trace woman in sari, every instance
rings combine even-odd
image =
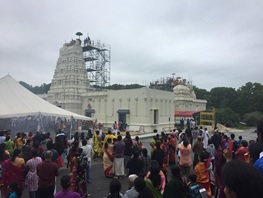
[[[211,191],[210,178],[210,171],[212,168],[211,160],[207,151],[203,151],[199,156],[199,161],[196,165],[194,169],[194,172],[197,178],[197,183],[201,186],[206,189],[208,195],[211,197],[212,193]]]
[[[169,164],[171,165],[174,165],[176,162],[176,151],[175,153],[176,149],[176,139],[174,135],[172,134],[170,137],[170,139],[168,145],[169,150],[168,154],[169,152],[169,158],[168,156],[169,160]]]
[[[162,141],[160,148],[164,151],[164,162],[162,168],[163,172],[164,170],[166,174],[168,172],[168,168],[167,166],[169,159],[169,149],[168,142],[166,134],[165,137],[164,135],[161,141]]]
[[[74,141],[72,147],[70,148],[68,156],[67,155],[68,164],[70,168],[70,172],[72,171],[74,164],[75,166],[73,159],[76,155],[76,154],[78,151],[79,147],[79,143],[78,141]]]
[[[93,135],[93,149],[94,153],[93,154],[93,158],[95,159],[101,156],[101,139],[99,133],[100,133],[99,130],[97,130],[95,135]]]
[[[78,175],[77,170],[77,163],[78,165],[77,160],[77,159],[78,158],[74,157],[71,162],[72,168],[71,173],[70,171],[71,183],[71,191],[78,192],[78,188],[79,188],[77,185],[77,179]]]
[[[2,165],[3,169],[2,176],[2,180],[4,185],[5,191],[5,196],[9,195],[8,194],[8,187],[11,182],[17,182],[19,187],[19,189],[18,198],[19,198],[22,196],[23,188],[23,176],[25,163],[24,159],[20,157],[21,153],[21,149],[15,149],[12,158],[6,160]]]
[[[71,163],[72,167],[72,171],[70,173],[70,185],[71,191],[79,193],[81,197],[84,197],[86,193],[87,196],[88,195],[87,186],[84,181],[84,184],[83,182],[85,177],[84,170],[80,165],[79,167],[79,160],[77,156],[74,156]],[[83,150],[82,148],[78,148],[77,152],[79,156],[84,156],[83,155]],[[81,158],[83,157],[79,157]]]
[[[145,177],[145,179],[146,187],[151,191],[155,198],[161,198],[163,197],[161,192],[162,186],[162,182],[160,174],[160,169],[158,161],[154,160],[152,160],[150,168],[150,172],[149,176]]]
[[[112,178],[114,175],[113,163],[114,159],[113,152],[113,144],[111,142],[111,138],[108,138],[106,143],[104,145],[104,153],[103,158],[104,170],[104,174],[107,178],[108,177]]]
[[[2,169],[2,162],[4,165],[4,162],[11,156],[7,153],[9,153],[6,149],[6,144],[2,143],[0,145],[0,166]],[[4,194],[2,190],[2,188],[4,185],[4,184],[1,178],[0,179],[0,195],[3,194]]]
[[[216,193],[215,191],[216,196],[214,197],[221,198],[225,198],[226,196],[224,192],[225,185],[224,185],[221,174],[221,171],[223,167],[226,163],[226,160],[223,154],[222,148],[221,145],[216,145],[215,155],[214,164],[214,169],[215,181]]]

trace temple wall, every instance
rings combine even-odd
[[[137,89],[99,91],[88,91],[90,86],[85,64],[82,48],[78,40],[74,40],[69,43],[67,43],[61,48],[51,85],[50,91],[48,93],[47,100],[51,103],[78,114],[85,115],[89,114],[91,117],[97,119],[97,121],[103,123],[105,127],[111,127],[114,122],[125,118],[127,123],[131,129],[137,129],[141,131],[150,132],[157,128],[160,132],[163,128],[167,129],[173,126],[174,120],[174,115],[176,110],[191,111],[202,110],[206,110],[206,101],[196,99],[196,96],[191,85],[180,84],[174,87],[173,92],[164,91],[152,89],[146,87]]]
[[[151,132],[156,128],[160,130],[169,127],[169,116],[172,124],[173,117],[174,111],[174,102],[173,100],[174,94],[171,92],[150,89],[148,88],[142,88],[138,89],[121,90],[113,91],[109,91],[105,92],[106,94],[102,96],[98,96],[97,93],[90,93],[85,97],[83,107],[87,107],[89,102],[92,109],[95,109],[95,113],[92,115],[100,122],[104,123],[104,126],[111,127],[114,121],[119,121],[119,116],[118,111],[127,110],[130,112],[126,114],[126,122],[131,128],[135,128],[140,129],[143,131]]]

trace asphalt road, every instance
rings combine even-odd
[[[103,164],[102,159],[98,159],[97,161],[93,161],[92,164],[91,173],[91,177],[92,181],[91,184],[88,184],[88,193],[92,194],[91,195],[90,197],[97,198],[102,198],[106,196],[109,191],[109,184],[111,180],[110,178],[106,178],[104,175],[103,170]],[[235,133],[236,137],[238,140],[238,136],[242,135],[244,139],[248,141],[251,140],[255,140],[257,136],[256,137],[256,133],[251,133],[256,129],[251,129],[244,131]],[[61,168],[59,172],[59,176],[57,178],[56,186],[56,190],[57,192],[61,190],[59,183],[61,176],[68,174],[69,174],[69,170],[64,167],[62,168]],[[129,178],[125,177],[120,179],[122,186],[122,190],[120,191],[124,194],[128,187],[128,179]],[[142,141],[143,145],[147,148],[148,152],[150,152],[150,148],[149,144],[151,140],[151,137],[149,138],[150,137],[142,139]],[[22,198],[29,198],[29,196],[27,191],[25,188]]]
[[[103,163],[102,159],[97,159],[97,161],[92,160],[91,176],[91,180],[92,180],[91,184],[88,184],[88,192],[92,195],[89,197],[94,198],[102,198],[106,196],[108,194],[109,190],[109,184],[111,180],[110,178],[106,178],[104,175],[103,168]],[[56,186],[56,192],[60,191],[61,189],[59,182],[61,177],[64,175],[69,174],[69,170],[65,167],[61,167],[59,171],[59,176],[57,177]],[[122,191],[123,195],[128,188],[128,177],[124,177],[120,179],[122,186],[122,188],[121,193]],[[147,149],[150,153],[150,148],[149,144],[151,140],[151,138],[147,138],[142,140],[143,145],[147,148]],[[29,198],[29,195],[27,189],[24,189],[22,198]]]

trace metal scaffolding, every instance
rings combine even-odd
[[[91,89],[96,90],[101,90],[110,85],[110,72],[111,68],[110,64],[111,54],[111,46],[100,42],[101,41],[96,41],[90,40],[88,36],[86,39],[84,39],[82,50],[83,49],[84,58],[86,65],[87,73],[90,84]]]
[[[175,86],[174,77],[165,77],[167,78],[162,78],[159,80],[157,80],[153,82],[151,82],[149,88],[154,89],[169,91],[173,91],[173,87]]]
[[[172,74],[174,76],[170,77],[164,77],[159,80],[158,80],[151,82],[150,83],[149,88],[154,89],[169,91],[171,91],[172,92],[174,87],[177,85],[184,85],[189,87],[191,91],[193,88],[191,77],[189,81],[188,81],[182,77],[178,76],[176,78],[174,73]]]

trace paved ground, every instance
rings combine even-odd
[[[252,129],[242,130],[244,131],[239,130],[237,131],[231,130],[231,134],[232,133],[236,134],[235,135],[235,139],[238,140],[238,137],[241,136],[243,137],[243,139],[248,141],[249,143],[249,140],[256,140],[257,136],[258,135],[254,132],[256,128],[250,128]],[[230,132],[229,133],[225,133],[229,135],[230,135]]]
[[[101,159],[97,160],[99,161],[93,161],[91,172],[92,183],[88,185],[88,191],[91,195],[91,197],[98,198],[103,198],[109,191],[109,184],[111,180],[111,179],[105,177],[103,173],[103,164]],[[240,134],[241,135],[242,135],[244,139],[248,141],[251,140],[255,140],[256,138],[256,133],[251,133],[256,129],[250,129],[240,132],[234,132],[236,136],[236,140]],[[141,139],[143,144],[147,149],[150,153],[150,148],[149,144],[153,135],[154,134],[138,134]],[[59,183],[61,176],[69,173],[68,169],[67,169],[63,167],[63,168],[60,169],[60,174],[57,179],[56,190],[59,191],[61,190]],[[124,193],[127,189],[128,185],[128,181],[127,177],[125,177],[120,179],[120,180],[122,184],[122,193]],[[28,198],[29,196],[26,190],[24,190],[24,193],[22,198]]]
[[[110,178],[106,178],[104,175],[103,170],[103,164],[102,159],[98,159],[97,161],[93,161],[92,163],[91,176],[92,181],[91,184],[88,184],[88,191],[91,195],[91,197],[98,198],[102,198],[106,196],[109,191],[109,184],[111,180]],[[66,175],[64,174],[69,174],[69,170],[64,167],[59,169],[59,174],[60,174],[57,178],[56,187],[56,191],[60,191],[61,189],[59,183],[61,176]],[[129,178],[125,177],[120,179],[122,186],[122,193],[124,194],[128,187],[128,179]],[[149,145],[151,138],[142,139],[143,144],[150,152],[150,147]],[[29,196],[27,191],[25,188],[22,198],[29,198]],[[152,134],[151,137],[153,136]]]

